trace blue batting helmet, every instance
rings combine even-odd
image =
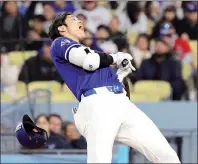
[[[15,133],[16,131],[16,136],[18,140],[21,145],[27,148],[34,149],[40,148],[44,146],[47,142],[48,138],[47,133],[45,130],[40,128],[36,126],[28,115],[24,115],[22,119],[22,121],[16,128]]]

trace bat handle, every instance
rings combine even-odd
[[[123,68],[126,67],[129,63],[130,62],[126,59],[125,59],[121,62],[123,63],[121,63]]]

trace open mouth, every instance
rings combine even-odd
[[[83,30],[83,26],[80,25],[79,28],[81,30]]]

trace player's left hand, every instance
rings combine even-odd
[[[112,64],[115,64],[119,67],[121,63],[124,59],[130,60],[130,62],[133,58],[132,55],[131,55],[127,53],[122,52],[118,52],[118,53],[113,54],[109,54],[113,57],[114,63]]]
[[[133,72],[131,71],[136,71],[135,67],[131,64],[131,60],[125,59],[124,59],[119,66],[116,74],[118,75],[118,78],[121,83],[125,77],[131,73]]]

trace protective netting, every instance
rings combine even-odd
[[[49,90],[42,89],[38,89],[33,91],[26,95],[10,103],[3,106],[1,106],[1,152],[4,151],[9,151],[16,150],[18,146],[19,146],[14,133],[15,133],[15,129],[18,123],[19,124],[22,120],[23,114],[27,114],[34,120],[35,117],[42,113],[47,115],[50,113],[51,109],[51,94]]]

